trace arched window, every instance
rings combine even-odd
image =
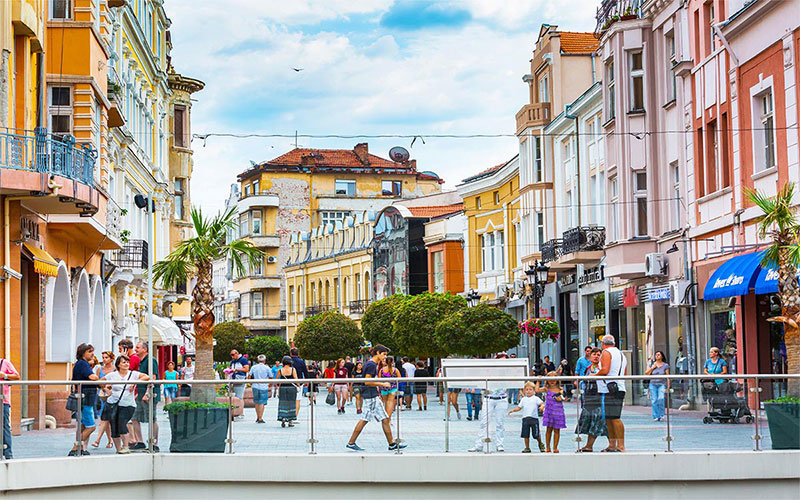
[[[371,296],[370,289],[371,285],[370,284],[370,275],[368,271],[367,270],[364,274],[364,291],[363,296],[364,300],[369,300]]]

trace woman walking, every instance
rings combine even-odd
[[[363,405],[362,391],[364,386],[363,383],[356,382],[352,384],[353,389],[353,393],[355,397],[356,403],[356,410],[357,414],[361,414]],[[365,378],[362,361],[358,361],[355,366],[353,372],[353,378]]]
[[[164,390],[165,404],[168,404],[174,401],[177,395],[178,386],[176,382],[175,384],[164,384]],[[166,369],[164,376],[165,380],[178,380],[178,373],[175,369],[175,363],[172,361],[168,361]]]
[[[348,399],[348,383],[334,383],[334,390],[336,395],[337,413],[341,414],[345,414],[345,405]],[[349,373],[345,365],[345,360],[341,358],[336,361],[334,372],[334,378],[341,379],[349,378]]]
[[[110,433],[118,454],[130,454],[126,436],[128,432],[127,423],[133,415],[136,407],[135,395],[136,385],[128,382],[138,380],[145,381],[151,378],[147,375],[130,369],[130,359],[125,355],[120,355],[115,362],[116,371],[106,375],[105,380],[111,382],[123,382],[106,386],[110,393],[101,416],[101,421],[110,427]]]
[[[427,389],[428,383],[424,381],[420,382],[414,381],[414,393],[416,396],[418,407],[418,411],[427,410]],[[422,360],[416,362],[416,368],[414,374],[414,378],[425,378],[430,376],[429,371]]]
[[[102,354],[102,363],[95,368],[95,373],[101,381],[109,374],[113,373],[116,369],[114,363],[115,355],[110,351],[104,351]],[[97,439],[92,443],[92,447],[98,448],[103,435],[106,433],[108,440],[105,448],[111,448],[114,446],[109,423],[101,418]],[[101,401],[99,414],[102,416],[106,403],[103,399],[109,397],[108,390],[103,390],[104,394],[100,397]]]
[[[398,389],[398,385],[397,382],[390,382],[388,387],[382,387],[380,391],[382,401],[383,401],[385,409],[390,419],[396,406],[396,397]],[[400,377],[400,373],[394,365],[394,358],[391,356],[387,356],[379,370],[379,377],[385,378],[394,377]]]
[[[560,430],[566,428],[565,417],[565,411],[563,406],[564,396],[562,387],[560,381],[547,381],[545,384],[545,408],[542,422],[546,429],[546,452],[559,453],[558,447],[560,439]],[[557,373],[551,370],[546,377],[556,377]],[[551,436],[552,438],[552,448],[551,445]]]
[[[654,421],[660,422],[665,414],[665,407],[666,379],[651,379],[649,385],[649,396],[651,401],[652,415]],[[663,351],[656,351],[654,355],[654,361],[645,372],[646,375],[669,375],[670,372],[668,363],[666,363],[666,357]]]
[[[316,396],[319,392],[319,384],[312,383],[311,385],[312,387],[303,386],[303,393],[310,395],[310,404],[315,404],[316,400]],[[316,361],[312,361],[309,369],[308,370],[308,379],[318,379],[320,376],[320,371]]]
[[[88,441],[95,428],[95,400],[97,396],[97,385],[81,385],[79,398],[82,399],[77,403],[81,405],[80,412],[81,417],[77,425],[81,427],[80,442],[75,444],[67,456],[85,456],[90,454],[85,448],[88,446]],[[77,389],[79,383],[83,381],[97,381],[98,377],[92,370],[90,362],[94,357],[94,349],[91,344],[81,343],[76,350],[76,362],[73,368],[72,379],[76,384],[75,389]],[[77,447],[82,443],[81,450]]]
[[[584,394],[584,403],[575,432],[577,434],[587,434],[587,441],[585,446],[578,450],[578,452],[593,452],[593,444],[598,436],[607,436],[607,428],[603,413],[603,409],[601,403],[601,397],[597,389],[597,382],[591,380],[582,382]],[[601,349],[596,347],[591,349],[589,360],[592,364],[585,370],[585,375],[593,375],[600,370],[599,364],[601,353]]]
[[[280,384],[279,392],[278,413],[277,418],[281,423],[281,427],[293,427],[296,419],[296,404],[298,392],[298,388],[296,384]],[[278,371],[278,379],[298,379],[297,373],[294,367],[290,356],[284,356],[282,361],[283,365]]]

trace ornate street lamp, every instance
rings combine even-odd
[[[481,295],[476,291],[474,289],[470,289],[467,294],[466,296],[467,304],[468,302],[468,307],[473,307],[477,305],[479,303]]]
[[[544,296],[545,286],[548,280],[549,268],[542,262],[537,260],[525,271],[528,281],[530,289],[530,293],[528,299],[532,299],[534,303],[534,318],[539,318],[540,300]],[[535,360],[530,361],[533,363],[538,360],[539,354],[539,342],[535,341]]]

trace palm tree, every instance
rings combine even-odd
[[[793,201],[796,186],[792,183],[786,183],[775,196],[768,196],[761,192],[747,189],[746,197],[764,213],[758,218],[758,231],[760,239],[771,238],[772,244],[767,248],[761,266],[770,266],[778,270],[778,295],[781,302],[782,314],[769,320],[782,322],[784,327],[784,335],[788,364],[788,372],[794,374],[800,373],[800,297],[800,287],[798,283],[797,271],[800,266],[800,218],[797,213],[797,208]],[[789,381],[789,394],[800,395],[800,381],[794,379]]]
[[[196,378],[204,380],[213,380],[213,329],[215,322],[213,311],[214,299],[212,284],[212,265],[214,260],[225,259],[231,262],[233,270],[237,277],[245,276],[247,269],[247,265],[258,265],[263,259],[264,253],[245,240],[227,241],[227,236],[237,229],[235,210],[231,209],[210,219],[204,217],[200,208],[193,208],[191,214],[194,230],[196,236],[183,241],[163,260],[154,265],[154,279],[162,284],[163,288],[170,289],[179,283],[185,283],[189,277],[196,277],[196,284],[192,291],[192,319],[194,327],[196,354]],[[211,402],[215,399],[214,386],[197,386],[192,392],[192,401]]]

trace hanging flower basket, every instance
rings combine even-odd
[[[547,340],[557,341],[560,334],[559,324],[554,320],[550,318],[531,318],[521,321],[519,324],[519,329],[521,334],[526,334],[541,341],[549,341]]]

